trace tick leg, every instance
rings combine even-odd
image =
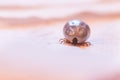
[[[64,38],[59,40],[60,44],[71,43],[66,39]]]
[[[63,44],[67,42],[68,41],[64,38],[59,40],[60,44]]]
[[[64,39],[60,39],[59,41],[61,45],[62,44],[64,43]]]
[[[81,46],[87,47],[91,45],[91,43],[89,42],[83,42],[82,44],[81,42]]]
[[[59,40],[60,44],[70,45],[73,46],[73,43],[72,43],[66,39],[64,38]],[[80,44],[74,44],[74,46],[85,47],[87,47],[91,45],[91,43],[89,42],[84,42]]]

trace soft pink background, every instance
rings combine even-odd
[[[0,2],[0,80],[120,80],[120,41],[120,13],[120,0],[48,0],[44,1],[40,0],[4,0]],[[72,19],[80,19],[86,22],[90,26],[91,30],[91,37],[87,40],[93,44],[89,47],[83,48],[59,44],[59,39],[64,38],[62,33],[62,29],[64,25],[67,21]]]

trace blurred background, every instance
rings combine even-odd
[[[27,0],[23,1],[19,0],[5,0],[0,2],[0,22],[1,28],[8,28],[15,27],[13,28],[22,27],[35,27],[39,25],[46,25],[46,21],[48,25],[49,24],[53,24],[57,22],[68,21],[66,20],[75,19],[81,19],[88,22],[89,23],[94,23],[104,21],[109,21],[115,19],[119,19],[120,17],[120,8],[119,10],[120,4],[120,0],[54,0],[56,1],[50,0],[45,1],[41,0]]]
[[[0,3],[0,80],[120,80],[120,41],[120,12],[120,0],[1,0]],[[62,29],[67,20],[78,19],[85,21],[91,28],[91,35],[88,40],[92,45],[87,48],[80,48],[72,46],[64,45],[59,44],[59,40],[64,37],[62,33]]]

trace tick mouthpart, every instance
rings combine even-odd
[[[76,45],[78,42],[77,38],[73,38],[72,43],[72,44]]]

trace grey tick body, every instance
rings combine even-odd
[[[90,35],[90,28],[89,27],[85,22],[77,20],[70,20],[72,21],[68,21],[65,25],[63,29],[63,32],[66,40],[74,44],[79,44],[77,43],[81,44],[79,43],[84,43],[88,38]]]

